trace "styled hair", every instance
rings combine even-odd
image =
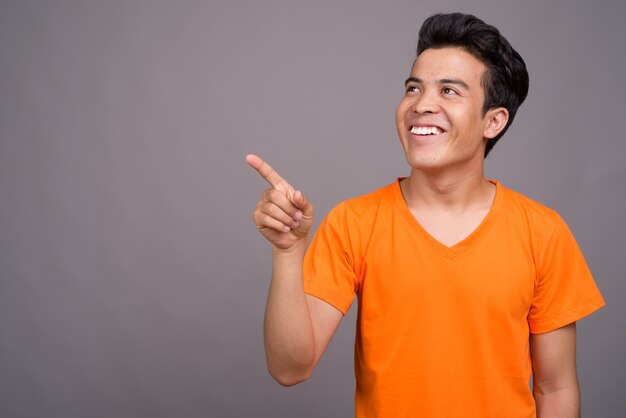
[[[426,49],[438,49],[446,47],[460,47],[482,62],[486,67],[486,71],[481,80],[485,93],[483,108],[483,116],[490,108],[504,107],[509,111],[508,123],[498,136],[488,140],[485,151],[485,157],[512,123],[518,108],[526,98],[529,86],[529,78],[525,63],[520,55],[500,33],[497,28],[472,15],[457,13],[448,14],[436,14],[426,19],[420,29],[417,50],[417,57]]]

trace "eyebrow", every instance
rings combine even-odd
[[[469,90],[469,86],[464,81],[457,79],[449,79],[445,78],[447,79],[441,79],[437,80],[438,85],[439,84],[451,84],[458,85],[466,89],[467,90]],[[413,77],[408,77],[405,82],[405,86],[411,82],[416,83],[424,83],[422,82],[424,81],[419,78]]]

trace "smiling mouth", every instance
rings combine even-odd
[[[443,133],[444,132],[441,128],[434,126],[412,126],[410,130],[410,133],[416,135],[438,135]]]

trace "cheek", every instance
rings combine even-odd
[[[404,119],[404,114],[403,103],[401,102],[398,106],[396,110],[395,117],[396,125],[398,132],[400,132],[402,128]]]
[[[481,115],[472,110],[468,111],[459,110],[454,112],[449,113],[451,119],[455,121],[454,125],[456,130],[468,135],[482,135],[485,126],[482,120]]]
[[[403,98],[398,104],[396,108],[396,119],[397,119],[403,114],[403,110],[405,106],[405,101]]]
[[[412,105],[410,101],[405,97],[400,101],[396,109],[396,122],[399,123],[404,121],[404,118],[410,109]]]

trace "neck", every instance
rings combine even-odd
[[[409,177],[402,181],[401,186],[404,197],[409,208],[423,207],[438,208],[443,208],[454,211],[462,211],[476,206],[491,205],[495,191],[495,186],[485,178],[482,167],[472,172],[456,173],[448,171],[440,173],[434,172],[429,172],[413,169]]]

